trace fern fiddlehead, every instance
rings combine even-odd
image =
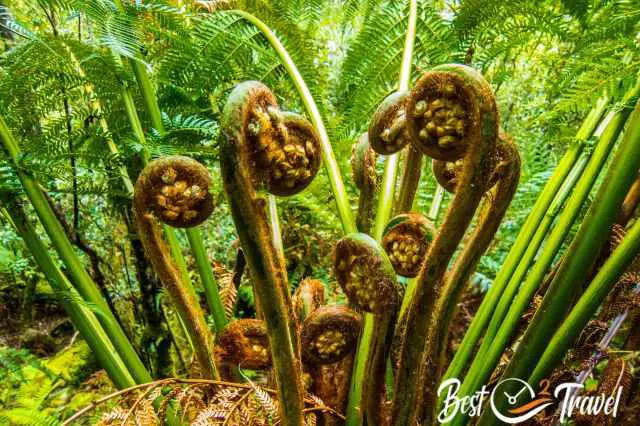
[[[269,355],[269,347],[266,327],[262,320],[254,319],[241,319],[232,322],[223,329],[218,338],[219,356],[223,361],[242,368],[257,370],[268,369],[271,365],[271,359]]]
[[[385,397],[384,382],[386,361],[393,335],[393,326],[402,295],[401,286],[397,283],[394,269],[384,250],[377,241],[365,234],[358,233],[347,236],[337,242],[334,253],[334,261],[336,278],[344,292],[355,307],[367,313],[374,314],[370,325],[371,329],[364,332],[369,334],[367,339],[368,347],[365,356],[366,362],[361,366],[364,370],[362,383],[354,382],[352,386],[361,386],[361,395],[359,401],[350,401],[352,410],[362,410],[368,424],[380,424],[381,404]],[[363,408],[353,407],[354,403]],[[352,388],[352,399],[354,393]]]
[[[397,393],[408,396],[395,400],[393,412],[394,424],[412,424],[423,411],[422,405],[426,404],[433,408],[438,380],[436,376],[438,357],[434,343],[434,309],[436,300],[441,296],[444,276],[449,262],[464,234],[483,196],[492,168],[491,156],[498,136],[498,116],[496,103],[489,84],[477,71],[462,65],[442,65],[424,74],[418,81],[409,96],[406,107],[407,127],[412,143],[426,155],[440,160],[451,161],[463,159],[462,172],[457,186],[464,189],[456,192],[441,226],[429,249],[425,262],[417,278],[411,300],[406,313],[406,320],[412,331],[405,334],[400,350],[400,359],[396,383]],[[425,424],[430,424],[430,418],[418,419]]]
[[[422,265],[429,246],[433,239],[436,232],[433,224],[427,218],[420,214],[416,213],[407,213],[396,216],[392,219],[387,226],[383,235],[382,245],[387,253],[397,275],[412,278],[417,276]]]
[[[223,181],[236,229],[252,276],[257,308],[262,312],[268,333],[272,360],[275,372],[281,404],[281,417],[287,425],[301,426],[303,422],[302,384],[300,374],[300,364],[298,359],[297,328],[292,322],[293,314],[292,302],[289,294],[285,263],[280,250],[274,244],[268,219],[266,198],[257,189],[265,188],[279,194],[289,195],[301,191],[317,173],[319,166],[319,140],[313,128],[302,118],[281,112],[271,91],[260,82],[250,81],[239,84],[231,93],[223,111],[223,126],[225,137],[220,149],[220,158]]]
[[[361,326],[361,320],[359,315],[345,306],[324,306],[317,309],[309,315],[302,325],[301,342],[302,350],[302,358],[305,363],[319,365],[336,363],[355,350]]]
[[[406,101],[408,93],[405,91],[397,91],[387,96],[378,107],[372,118],[368,132],[368,135],[371,146],[377,153],[384,155],[390,155],[399,151],[409,143],[409,137],[406,130],[406,122],[404,105]]]
[[[195,160],[180,156],[170,156],[150,162],[139,176],[135,186],[133,205],[133,209],[139,235],[145,251],[183,321],[188,325],[187,329],[193,342],[197,359],[205,375],[210,378],[216,378],[218,374],[212,357],[213,349],[213,337],[208,327],[195,295],[184,285],[181,274],[171,256],[170,250],[162,236],[160,222],[176,227],[184,228],[198,225],[208,218],[213,210],[212,195],[208,192],[211,182],[207,169]]]
[[[292,300],[293,301],[294,311],[298,321],[302,322],[317,309],[325,303],[325,291],[323,283],[319,280],[311,278],[305,278],[298,286]]]

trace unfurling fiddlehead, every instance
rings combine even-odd
[[[365,233],[369,233],[373,225],[375,214],[376,195],[378,186],[378,177],[376,167],[377,154],[370,144],[367,133],[364,133],[352,147],[352,152],[351,163],[354,183],[360,191],[357,218],[357,225],[359,232]]]
[[[473,123],[473,107],[469,102],[469,96],[460,84],[464,78],[457,81],[449,76],[438,75],[437,71],[422,78],[410,95],[407,106],[407,112],[410,117],[407,121],[407,129],[412,141],[424,154],[437,159],[447,161],[453,161],[463,157],[473,136],[469,134],[478,123]]]
[[[412,143],[426,155],[440,160],[451,161],[462,159],[462,171],[455,187],[464,189],[456,192],[441,226],[428,250],[425,262],[416,280],[412,297],[405,314],[410,333],[405,333],[400,350],[400,358],[396,381],[396,393],[407,396],[394,401],[393,424],[431,424],[431,411],[434,407],[439,375],[439,350],[434,343],[436,338],[434,331],[440,326],[434,323],[436,299],[446,296],[442,292],[443,280],[448,264],[472,219],[485,191],[492,168],[492,155],[498,136],[498,114],[495,100],[490,86],[478,72],[464,65],[443,65],[425,73],[418,81],[408,97],[406,106],[407,128]]]
[[[323,306],[312,313],[304,322],[302,326],[301,344],[303,349],[303,362],[311,364],[331,364],[339,361],[355,350],[361,326],[361,319],[359,315],[345,306]]]
[[[312,127],[301,117],[281,112],[271,91],[262,83],[250,81],[239,84],[231,93],[223,112],[223,131],[226,137],[220,148],[221,171],[234,222],[252,278],[257,308],[262,313],[268,333],[272,360],[277,383],[283,424],[293,426],[303,426],[303,393],[298,354],[297,333],[289,291],[285,263],[280,250],[275,246],[267,213],[267,200],[257,189],[264,188],[277,195],[293,195],[306,187],[317,173],[320,163],[320,141]]]
[[[381,424],[380,413],[385,396],[384,383],[386,361],[393,336],[393,329],[402,295],[401,287],[397,282],[393,267],[383,248],[372,238],[364,234],[350,234],[337,242],[334,253],[334,264],[336,277],[341,287],[353,305],[366,312],[375,314],[369,342],[369,350],[364,368],[361,402],[367,424]]]
[[[180,273],[163,238],[159,220],[175,227],[190,227],[198,225],[208,218],[213,209],[212,197],[209,191],[211,181],[207,169],[195,160],[179,156],[170,156],[150,162],[139,176],[135,186],[133,208],[140,239],[149,258],[163,285],[166,289],[181,318],[185,322],[195,349],[197,359],[205,375],[209,378],[217,378],[217,372],[212,358],[213,348],[213,337],[207,325],[202,311],[194,294],[185,287]]]
[[[373,149],[378,153],[384,155],[389,155],[399,151],[409,143],[409,137],[406,131],[405,104],[407,97],[407,92],[395,92],[386,97],[378,107],[371,121],[368,133],[368,138]]]
[[[408,277],[416,277],[424,261],[429,246],[434,237],[436,231],[434,226],[427,218],[420,214],[416,213],[409,213],[399,215],[393,218],[388,224],[383,235],[382,245],[387,253],[397,275]]]
[[[337,242],[334,253],[334,261],[336,278],[348,298],[357,308],[370,313],[380,314],[391,311],[400,302],[400,287],[396,280],[394,271],[390,261],[383,249],[375,240],[365,234],[358,233],[348,235]]]
[[[434,344],[438,346],[440,353],[440,366],[444,366],[446,355],[446,345],[449,327],[455,312],[456,307],[466,283],[476,267],[480,259],[490,245],[515,194],[519,180],[521,163],[519,154],[515,145],[506,134],[500,132],[500,140],[494,152],[494,168],[487,185],[487,191],[484,204],[479,214],[475,230],[466,243],[465,247],[456,260],[451,270],[447,275],[434,311],[434,323],[439,325],[434,331],[437,335]]]
[[[223,361],[243,368],[255,370],[268,369],[271,365],[271,359],[269,355],[269,349],[267,331],[263,321],[255,319],[241,319],[232,322],[224,328],[218,337],[219,350],[219,356]]]
[[[353,350],[356,346],[361,326],[360,316],[345,307],[324,307],[324,285],[318,279],[306,278],[300,284],[294,295],[293,300],[296,314],[300,321],[304,321],[301,334],[305,375],[305,383],[313,394],[317,396],[326,404],[339,412],[343,412],[349,387],[350,372],[353,361]],[[347,337],[344,351],[341,359],[331,364],[324,363],[324,358],[319,359],[320,363],[316,363],[314,354],[320,349],[313,344],[316,337],[322,338],[322,342],[318,341],[320,348],[328,348],[327,343],[337,336],[335,332],[330,334],[323,338],[318,335],[323,332],[322,328],[327,322],[332,323],[337,322],[341,324],[340,329],[344,329]],[[337,425],[336,419],[325,415],[322,423],[328,426]]]

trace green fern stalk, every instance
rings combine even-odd
[[[2,209],[3,213],[9,218],[41,270],[56,293],[63,295],[60,302],[80,334],[87,343],[96,357],[100,366],[105,370],[117,388],[121,389],[133,386],[137,384],[115,349],[93,312],[74,299],[81,299],[81,297],[57,266],[49,253],[47,248],[38,235],[36,230],[28,219],[26,213],[18,203],[16,198],[1,200],[7,205],[8,209]]]
[[[54,212],[32,176],[22,169],[20,162],[21,152],[18,144],[11,133],[3,118],[0,115],[0,139],[12,162],[26,194],[33,206],[44,228],[69,272],[75,287],[85,300],[94,304],[103,311],[104,315],[100,317],[100,321],[118,353],[127,366],[136,383],[147,383],[151,378],[127,337],[122,330],[95,283],[89,276],[72,246]]]
[[[489,377],[507,346],[521,319],[522,315],[529,306],[532,298],[542,282],[547,271],[556,256],[579,214],[619,135],[629,114],[628,109],[615,114],[605,129],[586,169],[575,188],[572,195],[559,218],[552,232],[547,236],[545,246],[534,264],[525,281],[521,284],[516,298],[510,305],[504,319],[497,329],[496,338],[484,341],[481,350],[477,354],[460,389],[461,394],[468,395],[481,386]],[[457,420],[454,424],[463,424]]]
[[[276,52],[292,80],[299,94],[316,132],[320,138],[324,166],[325,166],[336,202],[344,233],[346,234],[357,232],[357,229],[349,201],[338,164],[332,149],[330,140],[321,115],[313,97],[304,80],[286,49],[267,25],[255,16],[242,10],[231,10],[230,12],[241,16],[259,29]]]
[[[544,298],[542,304],[536,313],[503,376],[504,377],[528,377],[536,359],[540,358],[557,328],[572,300],[577,294],[588,275],[599,252],[607,240],[603,235],[608,235],[616,219],[625,196],[635,179],[640,165],[640,102],[636,101],[640,93],[640,80],[636,85],[623,99],[623,108],[612,120],[603,135],[603,139],[610,137],[615,140],[629,117],[629,122],[621,143],[613,159],[604,181],[598,192],[594,201],[569,249]],[[495,424],[495,420],[485,413],[480,422],[482,425]],[[501,397],[495,405],[500,408],[504,406],[504,401]],[[509,331],[505,328],[503,333],[499,337],[504,337]],[[582,190],[579,184],[578,192]]]
[[[588,115],[576,135],[577,142],[572,145],[562,158],[553,174],[540,194],[507,256],[491,287],[482,302],[455,354],[453,359],[443,377],[444,380],[454,377],[460,378],[474,352],[475,347],[484,332],[497,304],[500,300],[505,289],[530,244],[531,235],[535,233],[558,192],[578,160],[585,146],[585,140],[590,137],[601,118],[609,101],[603,99]]]
[[[422,153],[411,145],[407,148],[408,152],[404,166],[404,170],[396,214],[405,213],[411,209],[421,174],[422,160]],[[410,1],[409,6],[409,14],[407,36],[404,49],[399,82],[398,87],[398,91],[405,91],[409,88],[417,22],[417,1]],[[396,172],[389,172],[389,180],[393,179],[395,192]],[[390,216],[390,212],[383,211],[387,218],[382,225],[383,231]],[[388,204],[392,204],[393,196],[393,191],[389,195],[392,197],[385,200]],[[397,168],[397,165],[390,164],[389,167]],[[377,225],[378,223],[376,220],[376,233],[378,230]],[[386,180],[382,185],[386,188]],[[385,164],[385,176],[387,175],[386,166]],[[379,219],[382,221],[383,217]]]
[[[589,161],[591,150],[583,151],[583,152],[544,216],[533,236],[530,236],[529,244],[519,264],[508,283],[506,288],[501,297],[489,324],[485,334],[484,339],[477,356],[486,352],[490,346],[501,325],[504,318],[509,309],[518,290],[535,258],[538,251],[548,236],[548,232],[583,173]]]
[[[566,352],[573,344],[590,319],[595,315],[599,307],[613,286],[639,253],[640,249],[640,221],[636,221],[626,235],[621,243],[614,251],[598,272],[569,315],[552,338],[529,379],[529,383],[537,383],[549,375],[552,370],[562,359]]]
[[[202,234],[198,232],[189,232],[188,229],[186,233],[196,264],[201,265],[208,265],[208,267],[199,267],[199,270],[203,284],[206,300],[213,318],[216,332],[217,334],[226,326],[228,322],[219,292],[217,283],[210,265],[209,258],[202,238],[197,238]]]
[[[378,203],[373,235],[376,240],[380,241],[386,225],[391,216],[396,187],[397,174],[397,170],[399,162],[399,154],[392,154],[386,159],[381,191],[378,197]],[[411,78],[412,63],[416,32],[417,14],[417,0],[411,0],[409,3],[409,10],[408,25],[399,78],[397,92],[403,92],[408,90]],[[414,149],[409,148],[410,151]]]

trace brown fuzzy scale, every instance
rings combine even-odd
[[[400,291],[399,286],[389,271],[384,270],[384,259],[379,258],[381,253],[376,252],[370,247],[348,238],[344,238],[336,244],[334,252],[334,264],[336,277],[343,290],[351,302],[358,308],[371,313],[383,313],[395,308],[400,300]]]
[[[212,195],[208,192],[211,185],[211,179],[207,169],[202,165],[191,158],[179,156],[169,156],[152,161],[143,171],[138,180],[142,186],[139,195],[142,203],[152,210],[160,221],[174,227],[182,228],[195,226],[201,223],[211,215],[213,208]]]
[[[160,209],[160,215],[155,204],[158,193],[166,186],[181,181],[188,182],[187,188],[197,184],[206,195],[203,199],[199,195],[197,201],[188,208],[201,208],[196,216],[183,220],[178,219],[167,222],[179,226],[194,226],[206,219],[213,209],[209,188],[209,182],[205,167],[190,158],[175,156],[156,160],[148,164],[137,180],[134,191],[133,208],[139,237],[143,247],[171,300],[186,325],[194,345],[196,357],[205,376],[212,379],[218,376],[214,362],[211,356],[213,352],[213,337],[207,325],[201,308],[193,293],[187,289],[182,280],[182,276],[170,253],[170,250],[163,238],[158,218],[167,219]]]
[[[393,424],[432,424],[437,398],[437,391],[441,366],[441,336],[438,330],[443,326],[436,321],[447,309],[448,289],[444,289],[444,278],[450,261],[471,222],[472,218],[483,197],[492,169],[492,154],[498,139],[498,113],[495,99],[490,86],[480,73],[464,65],[443,65],[425,73],[417,82],[407,101],[407,128],[411,137],[411,142],[426,155],[443,161],[453,161],[464,157],[463,168],[458,184],[465,191],[457,191],[451,202],[437,234],[429,248],[425,262],[416,279],[415,292],[406,312],[406,320],[412,331],[405,333],[400,351],[400,360],[397,374],[395,392],[408,397],[394,400]],[[415,117],[415,109],[417,101],[446,96],[462,104],[464,111],[464,138],[460,138],[454,143],[443,146],[430,138],[423,140],[418,135],[425,123],[424,115]]]
[[[405,219],[389,229],[385,231],[382,241],[382,245],[387,253],[396,273],[401,276],[413,278],[417,275],[424,261],[426,252],[436,232],[435,228],[431,222],[423,216],[417,213],[407,213]]]
[[[368,133],[369,140],[373,149],[378,153],[384,155],[389,155],[399,151],[409,143],[409,137],[406,131],[405,109],[404,107],[407,96],[407,92],[395,92],[385,98],[376,111],[371,121]]]
[[[223,329],[218,338],[218,342],[219,346],[222,350],[222,357],[226,362],[234,364],[246,369],[259,370],[266,369],[271,366],[271,361],[269,353],[269,349],[267,331],[263,321],[255,319],[241,319],[232,322]]]
[[[305,321],[302,326],[301,345],[303,349],[303,362],[313,364],[330,364],[340,361],[348,354],[354,351],[357,345],[357,341],[361,328],[361,319],[359,314],[344,306],[323,306],[312,313]]]

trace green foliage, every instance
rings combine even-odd
[[[73,200],[79,198],[79,231],[105,261],[100,266],[106,276],[105,288],[119,309],[134,340],[140,340],[143,330],[137,308],[142,295],[127,225],[130,201],[117,171],[124,165],[135,180],[145,151],[152,158],[173,154],[189,154],[206,163],[213,173],[216,198],[215,218],[203,226],[209,256],[232,270],[237,248],[236,237],[221,187],[217,163],[220,111],[233,85],[247,79],[261,80],[274,90],[283,109],[304,112],[303,105],[281,61],[260,32],[243,18],[227,10],[230,4],[254,14],[272,28],[293,59],[321,110],[354,207],[356,194],[348,168],[351,145],[368,126],[370,116],[382,98],[396,88],[407,23],[407,2],[398,0],[349,0],[341,2],[291,0],[219,2],[219,10],[208,12],[193,3],[164,0],[134,1],[89,0],[3,1],[8,10],[0,12],[0,109],[26,152],[20,163],[50,194],[68,222],[74,223]],[[634,81],[640,65],[640,6],[637,0],[563,1],[450,0],[419,3],[413,79],[432,66],[447,62],[466,62],[484,72],[498,96],[502,126],[515,138],[523,159],[522,177],[516,196],[488,254],[482,258],[473,282],[483,291],[491,284],[533,204],[565,149],[573,142],[576,127],[597,98],[605,92],[617,99]],[[331,289],[330,247],[340,231],[326,174],[322,173],[304,194],[279,202],[291,287],[309,275],[320,279]],[[9,222],[3,218],[0,228],[0,289],[4,290],[34,268]],[[143,109],[131,64],[117,55],[145,65],[157,90],[166,133],[156,131]],[[25,380],[24,366],[45,366],[25,351],[0,351],[0,380],[15,384]],[[131,90],[147,138],[144,145],[131,129],[122,97],[123,86]],[[432,201],[436,184],[426,163],[415,208],[426,213]],[[22,196],[12,167],[0,157],[0,191]],[[12,422],[55,424],[45,415],[21,406],[11,411]],[[239,293],[241,315],[252,313],[253,297],[246,280]],[[162,307],[163,291],[155,293],[154,304]],[[116,154],[108,148],[112,141],[119,150]]]

